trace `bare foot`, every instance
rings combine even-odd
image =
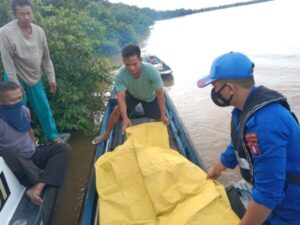
[[[58,144],[62,143],[62,139],[60,137],[50,140]]]
[[[93,141],[92,142],[93,145],[96,145],[103,141],[107,140],[109,136],[105,134],[102,134],[102,135],[95,137]]]
[[[39,183],[35,185],[28,189],[27,188],[26,194],[30,199],[32,203],[39,206],[42,205],[43,201],[41,198],[41,194],[43,189],[44,189],[45,185],[44,183]]]

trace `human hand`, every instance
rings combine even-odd
[[[162,114],[161,117],[161,122],[162,122],[166,125],[168,126],[169,125],[169,121],[168,117],[164,114]]]
[[[55,93],[57,89],[57,85],[56,82],[51,82],[50,85],[50,91],[51,93]]]
[[[217,162],[216,164],[208,169],[207,175],[207,179],[216,179],[222,174],[220,173],[226,169],[226,168],[221,162]]]
[[[125,132],[125,129],[130,126],[132,126],[132,124],[131,120],[127,117],[128,118],[123,119],[122,126],[122,136]]]

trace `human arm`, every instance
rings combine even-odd
[[[34,145],[36,145],[36,139],[32,128],[30,128],[30,130],[28,132],[31,139]]]
[[[42,34],[43,55],[42,58],[42,67],[45,72],[50,85],[50,91],[51,93],[55,93],[57,89],[57,85],[55,77],[54,67],[50,56],[50,52],[48,46],[47,40],[45,34],[43,30],[41,30]]]
[[[239,224],[240,225],[261,225],[267,219],[271,212],[271,209],[267,208],[267,207],[252,200],[252,201],[249,202],[246,213],[245,214],[241,220]]]
[[[127,127],[132,125],[132,124],[129,118],[128,119],[127,110],[127,106],[125,98],[126,98],[126,93],[125,91],[121,91],[117,93],[117,95],[118,103],[121,115],[123,120],[122,121],[122,134],[124,134],[124,132]]]
[[[292,190],[286,182],[287,170],[289,167],[287,163],[287,153],[290,152],[288,148],[291,135],[290,133],[289,124],[284,121],[286,119],[281,114],[281,107],[277,107],[274,105],[265,108],[259,112],[247,122],[247,128],[244,136],[246,145],[253,162],[253,167],[254,181],[252,193],[252,198],[253,200],[246,211],[245,218],[242,218],[243,224],[262,224],[272,212],[272,210],[282,203],[289,204],[289,194],[288,192]],[[256,218],[250,218],[256,212]],[[281,214],[280,209],[276,213]],[[258,213],[258,209],[262,211]]]
[[[57,90],[57,83],[55,82],[51,82],[50,85],[50,91],[51,93],[55,93]]]
[[[3,32],[0,32],[0,44],[1,58],[4,69],[7,75],[9,80],[14,82],[19,85],[21,85],[20,84],[17,78],[17,74],[13,57],[14,57],[14,50],[12,45],[10,42],[8,37]]]
[[[208,169],[207,175],[207,179],[216,179],[220,176],[222,171],[226,170],[226,167],[219,161],[217,162],[216,162],[213,166]]]
[[[122,134],[124,134],[125,129],[129,126],[131,126],[131,122],[128,117],[127,113],[126,94],[127,86],[126,79],[124,79],[124,74],[125,72],[124,67],[122,67],[116,72],[115,79],[115,88],[117,92],[118,105],[119,107],[120,113],[122,117]]]
[[[169,120],[167,116],[166,115],[165,100],[163,88],[159,88],[161,89],[157,89],[156,92],[157,100],[158,104],[161,114],[161,120],[164,124],[169,125]]]
[[[31,139],[34,145],[36,145],[36,138],[35,136],[32,128],[31,127],[28,131],[29,136]],[[31,117],[29,108],[28,108],[25,106],[23,106],[23,107],[27,114],[29,122],[30,120],[31,122]]]
[[[240,225],[254,224],[262,224],[268,217],[276,206],[281,203],[285,195],[286,160],[286,155],[287,149],[285,148],[281,138],[275,134],[277,131],[276,125],[266,123],[262,123],[254,129],[248,130],[245,135],[245,141],[251,155],[253,166],[254,181],[252,193],[252,200],[248,206],[245,214],[241,221]],[[282,125],[280,129],[284,130]],[[281,134],[282,138],[285,135]]]
[[[221,154],[220,160],[216,163],[210,168],[209,169],[207,173],[207,178],[210,179],[216,179],[220,176],[222,172],[228,168],[234,169],[237,164],[236,155],[235,157],[234,149],[232,143],[230,143],[227,147],[225,151]]]
[[[157,100],[158,106],[160,110],[161,118],[160,118],[163,123],[167,125],[169,124],[169,120],[166,115],[165,97],[164,95],[163,84],[160,73],[159,72],[154,66],[149,64],[148,73],[149,78],[151,82],[151,87],[155,92],[155,93]]]

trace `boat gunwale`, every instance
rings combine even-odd
[[[166,113],[170,121],[170,127],[175,139],[177,145],[181,154],[185,156],[190,157],[189,160],[201,168],[206,171],[204,165],[200,159],[198,154],[195,152],[195,148],[179,115],[169,95],[165,91],[166,107]],[[98,201],[96,188],[95,173],[94,166],[92,166],[90,176],[87,187],[86,192],[84,196],[84,204],[82,204],[79,220],[79,225],[87,225],[96,224],[97,217],[94,216],[98,214],[97,209],[98,211]],[[117,103],[115,96],[109,99],[101,124],[101,133],[104,132],[108,122],[109,116],[113,108]],[[111,145],[112,131],[108,140],[102,142],[97,145],[94,158],[92,164],[93,165],[99,157],[108,151],[109,145]],[[185,146],[181,143],[185,141]],[[180,132],[177,131],[180,130]]]

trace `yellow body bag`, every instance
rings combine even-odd
[[[169,141],[167,127],[161,122],[152,122],[131,127],[126,130],[127,140],[124,144],[117,147],[114,151],[106,153],[98,159],[95,165],[96,173],[96,186],[99,197],[99,216],[100,214],[99,224],[104,225],[222,225],[235,225],[239,223],[239,219],[232,210],[226,195],[224,187],[220,184],[212,180],[207,180],[205,172],[174,150],[169,147]]]

